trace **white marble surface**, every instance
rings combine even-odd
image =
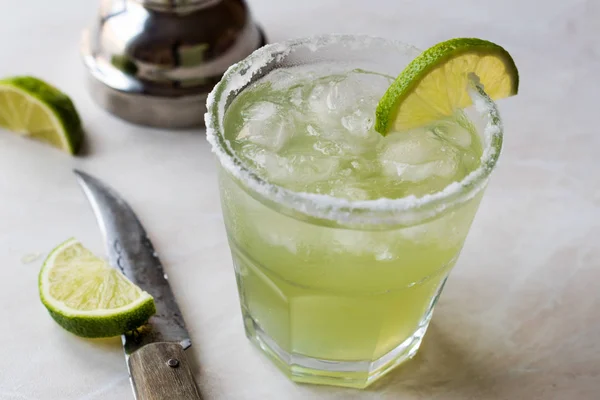
[[[424,47],[453,36],[478,36],[501,43],[513,54],[521,72],[521,95],[500,103],[506,126],[505,150],[460,259],[438,307],[420,356],[367,391],[298,385],[287,380],[244,337],[231,265],[219,208],[213,160],[202,132],[170,132],[133,127],[110,116],[94,105],[83,89],[83,70],[78,57],[78,36],[95,12],[93,1],[65,0],[57,2],[0,0],[0,76],[30,73],[48,79],[72,95],[80,109],[87,131],[86,156],[76,158],[0,131],[0,400],[133,400],[118,339],[95,341],[78,339],[56,326],[38,300],[36,277],[44,256],[54,245],[73,235],[98,252],[103,249],[96,223],[70,171],[76,166],[107,180],[130,201],[150,231],[181,304],[195,344],[190,355],[199,365],[197,376],[207,400],[302,399],[363,399],[442,400],[496,399],[591,400],[600,398],[600,133],[598,127],[600,4],[594,0],[495,0],[389,0],[312,0],[294,1],[250,0],[256,15],[273,41],[322,32],[356,32],[396,38]],[[26,263],[33,253],[40,257]]]

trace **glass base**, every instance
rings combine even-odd
[[[368,360],[362,361],[342,361],[318,359],[295,353],[290,353],[279,347],[275,341],[268,336],[247,312],[243,309],[246,336],[256,345],[291,379],[296,382],[340,386],[364,389],[399,365],[415,356],[419,348],[428,327],[432,314],[431,310],[417,330],[407,339],[395,348],[375,361]]]

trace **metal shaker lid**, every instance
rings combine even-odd
[[[91,94],[97,102],[110,112],[133,123],[165,128],[183,128],[202,125],[207,95],[229,66],[242,59],[264,44],[264,37],[252,19],[244,0],[102,0],[99,15],[93,26],[83,34],[82,53],[88,71]]]
[[[211,6],[221,1],[222,0],[140,0],[146,7],[162,11],[184,12],[188,12],[193,9],[197,9],[203,7]]]

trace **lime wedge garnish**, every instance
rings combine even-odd
[[[122,334],[142,326],[156,310],[153,298],[131,282],[119,271],[111,267],[104,261],[95,256],[75,239],[70,239],[54,249],[43,264],[39,277],[39,290],[41,300],[55,321],[65,329],[79,336],[86,337],[110,337]]]
[[[486,92],[494,100],[517,94],[519,82],[518,71],[510,54],[500,46],[485,40],[473,38],[457,38],[440,43],[428,49],[414,59],[402,72],[388,89],[377,105],[375,129],[384,136],[391,131],[401,131],[426,125],[431,122],[453,115],[457,108],[465,108],[471,104],[471,99],[468,93],[469,76],[473,73],[478,77]]]
[[[74,154],[78,151],[83,139],[81,121],[72,101],[68,96],[46,82],[33,77],[14,77],[0,80],[0,127],[17,133],[26,136],[46,142],[69,153]]]

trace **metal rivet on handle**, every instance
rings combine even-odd
[[[179,360],[175,359],[170,359],[167,361],[167,365],[172,368],[176,368],[178,367],[180,363]]]

